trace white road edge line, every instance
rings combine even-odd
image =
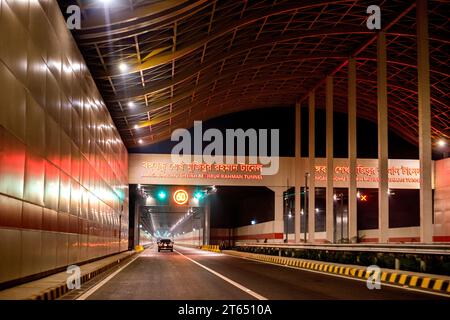
[[[248,294],[259,300],[268,300],[267,298],[255,292],[236,282],[211,269],[190,258],[176,250],[174,250],[174,251],[182,256],[192,262],[218,277],[227,282],[238,288]]]
[[[77,296],[76,300],[85,300],[96,291],[105,284],[109,281],[116,275],[123,270],[129,265],[135,261],[140,255],[139,253],[136,257],[135,257],[125,265],[121,267],[113,273],[94,286],[78,297]]]
[[[285,265],[269,262],[262,261],[245,257],[236,256],[232,255],[227,255],[229,256],[249,260],[255,262],[266,264],[269,264],[281,267],[291,268],[291,269],[317,273],[334,277],[336,277],[363,282],[367,281],[366,279],[362,279],[350,277],[343,275],[324,272],[319,271],[315,270],[306,269]],[[420,293],[434,295],[449,298],[449,295],[443,294],[444,293],[433,292],[422,290],[415,288],[408,287],[404,287],[387,283],[381,282],[381,287],[386,286],[399,289],[417,292]]]

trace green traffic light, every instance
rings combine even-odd
[[[197,191],[197,192],[194,193],[194,197],[198,200],[200,200],[203,196],[202,192]]]
[[[164,200],[167,196],[166,192],[164,191],[159,191],[157,195],[160,200]]]

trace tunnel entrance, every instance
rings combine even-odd
[[[139,244],[144,245],[156,242],[159,239],[169,238],[175,240],[185,238],[193,245],[207,244],[209,235],[208,231],[209,221],[209,204],[208,195],[214,192],[214,186],[191,186],[157,185],[138,184],[136,185],[130,185],[130,228],[129,235],[130,249]],[[189,239],[183,235],[189,235]]]
[[[130,186],[130,231],[129,240],[131,249],[139,244],[144,245],[155,242],[159,239],[170,238],[176,243],[184,245],[199,246],[209,244],[231,247],[238,241],[245,241],[256,236],[262,241],[267,238],[273,241],[275,235],[272,224],[275,218],[274,192],[266,187],[230,186],[191,186],[157,185],[136,184]],[[252,228],[248,228],[249,224]]]

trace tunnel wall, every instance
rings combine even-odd
[[[199,246],[203,245],[203,227],[198,230],[186,232],[177,236],[174,236],[174,243],[177,244],[186,245]]]
[[[78,49],[66,25],[56,1],[0,1],[0,258],[0,284],[9,283],[13,280],[28,278],[127,249],[128,245],[128,165],[127,152]]]

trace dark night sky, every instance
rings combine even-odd
[[[250,110],[226,115],[203,122],[203,132],[209,128],[217,128],[224,133],[226,129],[234,129],[241,128],[245,130],[250,128],[259,129],[280,129],[280,156],[292,157],[295,153],[295,111],[294,107],[276,107]],[[359,158],[377,158],[377,125],[367,120],[359,118],[357,124],[357,149]],[[343,158],[347,157],[348,139],[347,114],[341,113],[334,113],[334,157]],[[389,132],[389,158],[396,159],[418,159],[418,147],[408,142],[393,132]],[[316,113],[316,157],[325,157],[325,139],[326,123],[324,110],[318,109]],[[158,143],[140,148],[129,149],[129,153],[161,153],[166,154],[171,152],[173,146],[178,143],[167,140]],[[302,157],[308,157],[308,108],[302,108]],[[192,127],[188,131],[193,132]]]

